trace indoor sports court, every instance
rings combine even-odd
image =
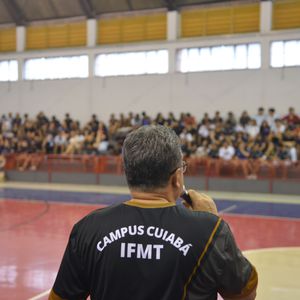
[[[127,201],[131,199],[125,176],[122,158],[124,141],[128,134],[143,126],[161,125],[172,129],[179,138],[183,162],[178,169],[182,171],[186,188],[210,195],[215,201],[220,215],[229,225],[239,247],[256,268],[258,273],[257,300],[300,300],[300,30],[300,0],[38,0],[0,0],[0,300],[27,300],[48,299],[73,225],[92,211]],[[178,198],[176,205],[183,205]]]
[[[52,286],[71,229],[73,224],[91,211],[129,199],[129,194],[127,188],[113,187],[80,186],[62,185],[8,183],[1,186],[1,220],[0,235],[2,243],[0,252],[1,262],[0,276],[1,282],[1,299],[7,299],[13,295],[14,299],[46,299]],[[217,204],[220,214],[230,225],[239,246],[257,267],[259,274],[260,282],[258,292],[258,299],[297,299],[300,294],[299,279],[300,253],[299,245],[300,227],[300,208],[298,196],[225,193],[210,192]]]

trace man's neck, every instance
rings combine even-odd
[[[147,201],[166,202],[175,202],[176,200],[175,196],[174,198],[172,191],[171,193],[168,189],[161,189],[157,190],[148,192],[137,190],[130,190],[132,197],[133,200],[143,201]]]

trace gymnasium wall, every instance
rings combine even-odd
[[[159,112],[166,113],[170,111],[177,113],[190,111],[199,118],[205,112],[213,112],[219,109],[223,114],[230,110],[239,113],[246,108],[250,113],[254,113],[259,106],[270,107],[276,107],[278,112],[283,113],[287,111],[288,106],[294,106],[299,113],[300,96],[299,87],[300,69],[292,68],[293,69],[223,72],[188,74],[184,75],[180,74],[137,76],[114,78],[79,79],[44,81],[9,83],[0,83],[0,104],[2,113],[15,112],[35,114],[42,110],[49,115],[63,116],[64,112],[69,112],[78,119],[85,121],[94,113],[106,121],[112,112],[118,113],[131,111],[136,112],[146,111],[153,115]]]
[[[26,29],[25,51],[11,52],[13,48],[19,49],[13,42],[12,36],[19,35],[12,29],[0,30],[0,60],[17,59],[19,63],[20,75],[22,65],[27,58],[88,54],[90,61],[89,79],[39,80],[19,80],[15,82],[0,82],[0,105],[1,113],[15,112],[35,114],[42,110],[49,115],[63,116],[68,111],[73,117],[85,123],[94,112],[103,120],[107,121],[111,113],[121,113],[146,111],[152,116],[159,112],[167,113],[171,111],[177,114],[181,112],[191,112],[197,117],[201,117],[205,111],[211,113],[218,109],[224,114],[230,110],[238,114],[245,109],[254,114],[259,106],[275,107],[278,113],[285,114],[289,106],[293,106],[300,112],[300,67],[270,68],[270,42],[278,40],[300,40],[300,5],[298,0],[276,0],[273,4],[273,13],[269,10],[269,18],[273,18],[273,25],[267,30],[262,29],[268,26],[268,18],[263,19],[264,14],[261,10],[266,6],[264,2],[244,5],[239,6],[231,5],[225,7],[211,6],[184,11],[179,14],[181,27],[176,38],[172,40],[169,36],[169,22],[166,13],[144,14],[131,17],[126,16],[101,18],[97,21],[97,33],[95,37],[95,47],[83,47],[84,41],[89,39],[89,26],[80,20],[73,24],[30,26]],[[242,44],[247,43],[260,43],[262,48],[262,67],[256,70],[245,70],[180,73],[176,71],[176,51],[182,48]],[[102,77],[94,77],[93,66],[96,55],[101,53],[154,50],[166,48],[169,52],[169,73],[164,75],[149,75]]]
[[[152,115],[160,111],[164,113],[172,111],[178,114],[183,111],[189,111],[199,117],[205,112],[213,112],[217,109],[224,113],[230,110],[239,113],[245,109],[254,114],[259,106],[269,107],[274,105],[279,113],[286,113],[288,106],[294,106],[299,113],[300,109],[300,67],[280,68],[269,68],[269,41],[274,40],[300,38],[300,32],[262,36],[250,35],[237,38],[227,38],[201,39],[190,41],[179,41],[175,43],[161,43],[124,47],[124,46],[104,48],[50,51],[43,52],[43,55],[64,55],[82,53],[87,53],[93,57],[96,53],[110,51],[131,51],[148,49],[167,48],[173,54],[177,48],[207,45],[234,44],[255,41],[260,41],[266,48],[262,54],[262,68],[257,70],[243,70],[203,72],[181,74],[174,71],[164,75],[149,75],[106,77],[95,77],[84,79],[21,81],[0,83],[0,105],[2,113],[15,112],[35,114],[42,110],[48,114],[62,116],[65,112],[69,112],[76,118],[86,121],[92,113],[97,113],[101,119],[107,120],[111,113],[147,111]],[[35,57],[41,53],[31,53],[25,57]],[[170,69],[175,69],[175,60],[171,62]],[[26,54],[18,54],[18,60]]]

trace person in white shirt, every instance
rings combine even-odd
[[[260,127],[262,123],[262,122],[266,120],[266,116],[264,112],[264,108],[262,107],[261,106],[258,110],[258,112],[256,116],[254,116],[254,118],[256,121],[257,126]]]
[[[193,137],[191,133],[187,131],[187,130],[185,127],[184,129],[180,135],[179,137],[183,144],[187,143],[191,143],[193,141]]]
[[[276,119],[274,123],[274,125],[275,126],[271,127],[271,129],[275,134],[280,134],[280,135],[285,131],[286,127],[282,122],[280,119]]]
[[[200,158],[206,158],[208,154],[209,149],[208,144],[208,140],[203,140],[201,144],[197,147],[197,149],[195,153],[195,157]]]
[[[235,150],[233,146],[231,145],[230,145],[226,140],[221,148],[220,146],[219,153],[219,158],[224,159],[222,160],[228,161],[232,159],[235,153]]]
[[[254,139],[259,133],[259,125],[258,127],[257,123],[255,119],[252,119],[248,125],[246,127],[246,132],[250,137]]]
[[[61,129],[55,137],[54,140],[54,153],[59,154],[64,152],[67,144],[67,134],[62,130]]]
[[[69,143],[64,153],[65,154],[75,154],[75,152],[79,151],[81,148],[84,141],[84,136],[81,132],[77,131],[72,131],[71,134],[69,141]]]
[[[205,122],[205,123],[201,125],[198,131],[198,133],[201,137],[205,138],[209,137],[210,131],[209,127],[210,125],[208,121]]]
[[[233,146],[231,145],[226,141],[224,141],[222,146],[220,147],[219,152],[219,159],[217,164],[216,165],[216,174],[219,175],[220,175],[220,170],[223,166],[228,164],[233,158],[235,154],[235,150]]]
[[[182,148],[183,153],[189,155],[194,152],[195,152],[196,148],[195,147],[195,139],[193,135],[185,128],[184,128],[182,132],[179,136],[180,140],[181,140]]]
[[[272,130],[275,126],[275,120],[279,118],[278,117],[275,112],[275,109],[274,108],[270,108],[268,111],[268,115],[266,116],[266,120],[268,123],[268,124]]]
[[[1,124],[2,131],[4,134],[5,137],[8,133],[10,133],[12,129],[12,122],[11,118],[7,117],[5,116],[7,115],[3,115],[0,121],[0,126]]]

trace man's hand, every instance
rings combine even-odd
[[[203,211],[212,213],[216,215],[218,215],[218,213],[217,208],[213,199],[209,196],[205,194],[194,191],[196,190],[189,189],[188,192],[192,201],[192,206],[191,206],[185,201],[183,201],[183,204],[188,208],[195,211]]]

